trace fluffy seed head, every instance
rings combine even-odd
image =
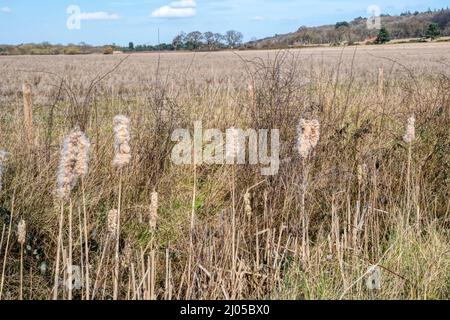
[[[376,266],[370,266],[367,271],[368,276],[366,280],[366,286],[368,290],[380,290],[381,288],[381,271],[380,267]]]
[[[32,103],[31,90],[31,86],[29,83],[25,82],[23,85],[23,99],[24,103],[23,107],[24,117],[24,122],[25,130],[27,135],[28,143],[32,143],[33,141],[33,120]]]
[[[57,180],[57,194],[60,199],[67,199],[76,183],[76,168],[78,156],[78,148],[79,130],[80,129],[76,128],[71,131],[67,137],[65,138],[61,152],[60,161],[58,169]]]
[[[250,216],[252,215],[251,196],[251,193],[248,191],[247,191],[244,196],[244,210],[247,215]]]
[[[365,164],[359,164],[357,168],[357,178],[359,183],[362,183],[367,175],[367,165]]]
[[[122,115],[114,116],[113,122],[114,128],[115,142],[114,144],[115,154],[112,165],[120,169],[129,164],[131,157],[131,149],[129,144],[130,140],[130,121],[127,117]]]
[[[311,152],[317,145],[320,135],[320,125],[318,120],[309,120],[301,119],[297,128],[297,134],[298,132],[297,141],[297,150],[301,158],[307,158]]]
[[[248,93],[251,101],[253,102],[255,98],[255,94],[254,87],[252,82],[249,82],[248,85]]]
[[[122,268],[126,268],[130,265],[132,256],[132,247],[130,241],[127,241],[123,250],[123,253],[120,258],[120,263],[122,267]]]
[[[78,143],[78,156],[75,170],[77,175],[78,176],[82,178],[86,176],[88,172],[89,164],[89,154],[90,144],[89,140],[86,135],[82,132],[80,130],[79,134]]]
[[[409,143],[413,142],[415,139],[415,120],[414,116],[410,116],[412,117],[408,118],[406,128],[405,134],[403,138],[404,142]]]
[[[107,217],[107,230],[108,234],[110,237],[114,237],[116,235],[117,231],[117,223],[118,211],[115,209],[113,209],[109,211]]]
[[[69,134],[65,139],[61,152],[61,156],[57,176],[57,194],[60,199],[67,199],[76,183],[78,178],[83,177],[87,174],[88,170],[89,154],[89,150],[90,144],[88,139],[77,125]]]
[[[3,184],[3,175],[4,171],[5,163],[7,160],[8,156],[8,152],[7,152],[4,150],[0,150],[0,191],[2,190]]]
[[[17,232],[18,242],[19,244],[24,245],[25,244],[26,234],[26,224],[25,220],[21,219],[18,224],[17,228]]]
[[[237,157],[239,150],[240,146],[239,145],[239,130],[233,127],[232,127],[227,130],[226,156],[227,159],[233,159]]]
[[[67,269],[68,272],[70,272],[68,278],[65,283],[66,288],[70,290],[79,290],[82,288],[83,284],[81,280],[81,270],[80,266],[76,265],[69,265]]]
[[[47,272],[48,267],[46,262],[44,261],[40,264],[39,268],[41,275],[45,276]]]
[[[155,190],[151,195],[150,214],[150,227],[153,231],[156,227],[157,219],[158,199],[158,194]]]

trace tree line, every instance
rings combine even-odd
[[[423,38],[427,39],[434,40],[440,37],[442,32],[440,28],[438,23],[430,23],[424,34]],[[379,31],[378,35],[376,39],[375,43],[379,44],[383,44],[388,42],[392,39],[390,33],[386,27],[382,27]]]
[[[164,43],[157,45],[136,45],[132,42],[130,42],[127,48],[122,48],[123,51],[149,51],[172,50],[215,50],[231,48],[231,49],[240,47],[243,43],[243,35],[240,31],[230,30],[224,34],[208,31],[203,33],[199,31],[195,31],[187,33],[182,31],[174,37],[171,43]]]
[[[371,29],[367,27],[367,18],[358,17],[350,21],[343,21],[333,24],[314,27],[301,26],[297,31],[289,34],[279,35],[256,41],[249,42],[246,46],[250,48],[282,48],[286,47],[319,44],[328,44],[332,45],[351,44],[368,41],[378,37],[377,43],[385,42],[386,38],[393,39],[407,39],[412,38],[427,39],[434,39],[440,36],[450,36],[450,9],[444,8],[437,10],[430,10],[423,12],[405,12],[397,16],[393,16],[386,14],[381,14],[381,23],[384,28],[380,38],[378,29]],[[385,36],[387,31],[388,37]]]

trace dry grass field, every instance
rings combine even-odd
[[[0,299],[450,299],[450,43],[413,44],[306,49],[286,51],[255,51],[69,56],[0,56],[0,149],[7,153],[0,153]],[[280,130],[280,167],[277,175],[261,176],[260,165],[175,165],[171,160],[173,130],[181,127],[193,131],[194,121],[202,121],[203,128],[217,128],[223,132],[230,127]],[[303,119],[320,122],[320,139],[307,156],[299,156],[297,124]],[[78,138],[86,136],[90,143],[73,137],[74,127],[79,126]],[[83,161],[67,159],[76,148],[79,156]],[[126,115],[130,121],[120,118],[113,123],[115,115]],[[72,142],[62,145],[71,131]],[[66,187],[61,198],[61,184]]]

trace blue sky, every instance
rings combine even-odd
[[[63,44],[84,42],[95,45],[111,43],[126,45],[131,41],[138,43],[157,44],[159,28],[161,42],[169,42],[181,30],[187,32],[195,30],[219,32],[223,33],[230,29],[240,30],[244,35],[246,40],[265,37],[297,30],[301,25],[312,26],[324,24],[331,24],[337,21],[350,20],[358,16],[368,17],[367,6],[374,4],[379,6],[382,13],[398,14],[406,10],[414,11],[446,7],[450,4],[448,0],[308,0],[95,0],[0,0],[0,43],[14,44],[46,41]],[[74,10],[75,16],[81,17],[79,29],[68,29],[67,24],[68,18],[72,15],[67,13],[67,9],[71,4],[79,7],[79,16]]]

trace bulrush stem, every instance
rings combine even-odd
[[[18,299],[23,300],[23,244],[20,244],[20,298]]]
[[[410,221],[411,199],[411,173],[412,151],[412,143],[415,139],[415,120],[414,115],[408,118],[406,126],[405,135],[403,136],[403,140],[408,146],[407,172],[407,182],[406,189],[407,187],[406,198],[406,223],[408,226]]]
[[[5,271],[8,253],[10,237],[12,229],[12,225],[14,210],[14,206],[15,190],[14,192],[12,202],[12,206],[9,224],[8,231],[8,235],[5,248],[3,262],[2,273],[0,285],[0,301],[2,298],[3,288],[5,276]]]
[[[297,128],[298,135],[297,138],[297,150],[301,158],[302,172],[301,190],[300,199],[300,207],[302,235],[302,257],[303,263],[309,262],[309,218],[305,209],[305,197],[307,189],[308,173],[309,167],[308,158],[319,142],[320,134],[320,124],[318,120],[309,120],[301,119]]]
[[[193,254],[194,247],[193,244],[193,236],[195,221],[195,213],[196,191],[196,181],[197,179],[196,166],[195,151],[193,156],[194,160],[193,165],[193,190],[192,201],[191,206],[192,206],[191,210],[190,229],[190,237],[188,265],[187,284],[188,287],[186,293],[186,299],[189,299],[190,294],[191,282],[190,283],[191,277],[191,273]]]
[[[80,206],[79,208],[79,205],[77,209],[78,217],[78,230],[79,234],[78,235],[80,250],[80,276],[81,296],[81,300],[87,300],[86,295],[86,291],[84,287],[85,275],[85,269],[84,250],[84,243],[83,238],[84,240],[83,231],[83,223]]]
[[[412,154],[411,156],[412,151],[411,142],[409,142],[408,145],[408,150],[407,169],[407,175],[406,179],[407,179],[406,183],[407,181],[406,189],[407,187],[406,198],[406,212],[407,210],[406,217],[406,223],[408,226],[410,219],[410,201],[411,181],[411,160]]]
[[[70,198],[69,213],[68,221],[69,223],[69,240],[68,257],[67,262],[68,260],[67,270],[68,290],[68,299],[72,301],[73,281],[73,248],[72,227],[72,222],[73,212],[72,205],[72,201]]]
[[[89,248],[88,235],[87,226],[88,220],[86,207],[85,188],[84,179],[82,179],[81,182],[82,190],[83,212],[84,225],[84,229],[85,255],[85,271],[86,289],[85,287],[86,300],[90,300],[90,281],[89,266],[90,268],[89,259]]]
[[[60,254],[62,242],[62,236],[64,217],[64,205],[62,201],[61,202],[60,209],[61,207],[60,213],[59,230],[57,242],[57,250],[56,261],[54,278],[53,299],[53,300],[57,300],[58,298],[58,289],[60,261]]]
[[[165,289],[164,296],[165,300],[171,300],[171,271],[170,252],[170,241],[169,244],[167,248],[166,249],[165,255],[166,261],[165,270],[166,268],[165,277]]]
[[[151,300],[155,300],[156,299],[155,292],[156,271],[156,267],[155,250],[153,246],[150,257],[151,261],[151,279],[150,294],[150,298]]]
[[[232,275],[233,287],[235,284],[236,260],[236,214],[235,195],[235,174],[236,176],[235,169],[235,165],[233,165],[232,172]]]
[[[3,224],[1,237],[0,242],[0,253],[1,253],[3,246],[4,238],[6,230],[6,226],[7,225]]]
[[[378,70],[378,98],[379,98],[381,103],[383,103],[384,99],[384,71],[383,67],[380,67]]]
[[[307,189],[308,171],[307,163],[305,159],[306,158],[302,158],[302,175],[301,192],[300,205],[302,225],[302,257],[305,264],[308,260],[309,256],[309,239],[308,235],[309,223],[305,208],[305,197]]]
[[[111,241],[109,234],[106,239],[102,253],[99,264],[98,265],[95,279],[91,297],[93,299],[95,299],[96,292],[98,288],[98,284],[100,275],[101,268],[107,252],[109,245],[110,239]]]
[[[28,83],[23,83],[23,106],[24,120],[24,124],[27,136],[27,141],[29,146],[32,146],[34,144],[33,125],[32,97],[31,86],[29,83]]]
[[[156,249],[157,251],[156,244],[156,238],[155,240],[156,234],[157,215],[158,207],[158,194],[155,189],[151,194],[150,213],[149,221],[151,234],[151,240],[150,244],[151,248],[151,255],[150,253],[151,261],[150,298],[153,300],[157,299],[156,298],[155,292],[156,274]]]
[[[119,284],[120,260],[119,256],[120,242],[120,222],[121,212],[122,190],[122,169],[120,169],[119,176],[118,197],[118,201],[117,224],[116,242],[115,253],[115,267],[114,274],[113,295],[113,299],[116,300],[118,299]]]

